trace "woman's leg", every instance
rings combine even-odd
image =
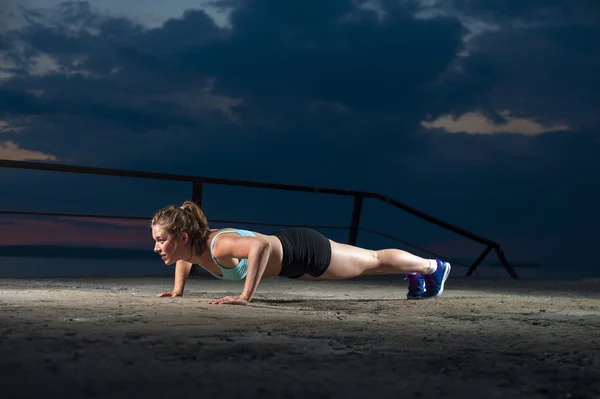
[[[397,249],[369,250],[354,246],[335,242],[330,240],[332,253],[330,264],[324,274],[319,277],[321,279],[348,279],[362,275],[379,274],[403,274],[416,273],[425,274],[431,271],[432,263],[435,269],[435,260],[425,259],[402,250]]]

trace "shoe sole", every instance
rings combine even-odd
[[[442,294],[444,290],[444,286],[447,279],[450,273],[451,268],[451,264],[447,262],[445,262],[446,266],[447,266],[443,276],[441,284],[440,289],[435,295],[423,297],[426,299],[429,298],[433,298],[438,296]]]

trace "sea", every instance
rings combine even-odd
[[[141,259],[106,259],[43,257],[29,257],[20,256],[16,257],[0,257],[0,278],[30,278],[63,277],[99,276],[116,277],[155,276],[171,276],[174,272],[174,266],[165,265],[159,258],[155,260]]]
[[[14,279],[23,278],[80,277],[86,276],[95,277],[138,277],[161,276],[172,277],[174,273],[174,265],[165,265],[159,258],[155,259],[148,258],[140,259],[121,259],[117,258],[105,259],[99,259],[64,257],[54,257],[0,256],[0,278],[10,278]],[[579,280],[589,278],[600,278],[600,267],[569,267],[557,264],[553,265],[527,266],[521,267],[517,265],[513,266],[518,276],[524,279],[552,280],[556,279],[571,280]],[[489,278],[510,278],[506,270],[497,264],[484,264],[478,267],[473,276]],[[464,276],[468,269],[461,265],[453,265],[452,275],[459,276]],[[208,274],[200,268],[196,268],[200,274]]]

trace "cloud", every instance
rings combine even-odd
[[[562,49],[561,59],[569,59],[577,38],[558,44],[564,35],[545,35],[544,28],[517,29],[511,26],[482,34],[472,41],[468,58],[457,56],[465,50],[464,38],[470,34],[458,17],[461,12],[470,16],[472,27],[486,18],[483,6],[456,2],[456,13],[434,12],[439,5],[424,7],[409,3],[381,2],[378,8],[348,1],[295,1],[278,4],[262,0],[219,2],[230,9],[230,22],[226,27],[218,26],[203,10],[191,10],[152,29],[125,18],[99,13],[86,2],[66,3],[49,11],[27,11],[28,27],[9,33],[15,77],[3,85],[0,107],[11,114],[44,115],[44,120],[33,120],[19,140],[21,146],[51,134],[61,157],[74,161],[85,152],[86,162],[95,158],[94,150],[115,139],[119,143],[112,159],[128,162],[132,157],[154,157],[167,149],[181,154],[194,153],[189,146],[181,147],[192,140],[199,148],[219,148],[235,139],[240,149],[229,149],[237,157],[249,149],[266,152],[264,143],[271,139],[294,143],[299,153],[314,154],[306,163],[327,157],[329,146],[335,145],[351,159],[362,151],[375,155],[378,140],[385,140],[390,153],[425,151],[426,142],[415,134],[425,119],[444,121],[444,115],[471,115],[476,112],[509,130],[529,119],[542,126],[524,125],[525,132],[536,132],[545,127],[577,126],[578,121],[594,122],[590,106],[575,100],[569,108],[582,110],[565,118],[561,112],[543,112],[553,96],[557,100],[553,107],[561,106],[560,95],[536,97],[546,82],[567,87],[572,82],[564,83],[543,67],[559,57],[543,54]],[[52,59],[58,66],[42,76],[32,76],[30,72],[38,59]],[[509,126],[497,109],[509,111],[514,124]],[[169,140],[146,140],[170,129]],[[131,155],[119,149],[136,144],[140,152]],[[534,51],[540,40],[546,40],[549,51]],[[320,139],[323,143],[314,149],[310,141]],[[526,69],[531,64],[539,65],[537,71]],[[414,16],[429,10],[427,18]],[[531,79],[538,74],[545,79]]]
[[[58,161],[58,158],[50,154],[46,154],[41,152],[28,150],[21,148],[15,143],[11,141],[5,141],[4,143],[0,142],[0,159],[22,161],[29,160],[48,161],[46,160]]]
[[[525,11],[511,12],[511,2],[485,2],[471,3],[456,13],[467,13],[469,18],[481,21],[487,21],[486,9],[498,16],[496,29],[481,32],[468,42],[468,55],[456,58],[431,88],[439,96],[432,96],[429,102],[431,116],[420,121],[430,122],[437,119],[446,120],[448,116],[470,118],[472,123],[475,113],[493,121],[494,125],[506,124],[506,117],[501,113],[510,113],[511,119],[532,121],[548,129],[529,124],[516,129],[525,129],[531,132],[550,131],[564,127],[576,131],[594,131],[600,127],[600,119],[595,109],[600,106],[600,96],[595,88],[600,84],[600,75],[595,72],[600,68],[600,59],[597,55],[600,38],[600,24],[590,22],[590,18],[599,13],[592,10],[587,14],[571,13],[572,18],[563,18],[540,2],[531,1],[526,3],[540,7],[527,7],[535,16]],[[514,21],[512,14],[529,23]],[[561,2],[568,8],[577,3]],[[448,96],[455,101],[448,107]],[[445,121],[457,129],[456,123]],[[462,15],[458,18],[464,20],[466,16]]]
[[[23,129],[23,127],[9,122],[0,120],[0,133],[17,133]]]
[[[200,150],[238,143],[238,149],[229,149],[233,156],[241,156],[249,149],[267,154],[265,143],[270,139],[293,143],[307,164],[327,157],[329,146],[336,146],[351,159],[363,152],[375,155],[379,140],[386,141],[386,150],[396,154],[426,151],[427,140],[415,134],[426,123],[444,123],[451,132],[476,122],[481,132],[518,131],[530,134],[595,124],[595,91],[581,82],[569,60],[576,56],[586,61],[586,80],[596,66],[590,47],[583,45],[587,33],[594,34],[593,27],[567,26],[560,27],[503,25],[499,30],[487,31],[471,41],[468,56],[459,56],[465,49],[464,39],[470,34],[461,15],[469,15],[471,26],[486,25],[486,5],[455,1],[453,14],[434,2],[425,7],[417,3],[382,1],[375,7],[364,2],[336,1],[293,1],[277,4],[263,0],[216,2],[229,10],[230,24],[218,26],[204,10],[190,10],[152,29],[128,19],[101,13],[85,2],[66,3],[49,10],[26,10],[27,27],[7,33],[10,65],[4,70],[13,75],[0,88],[0,109],[11,115],[40,115],[43,120],[33,118],[17,142],[23,147],[52,134],[58,156],[71,161],[100,159],[98,148],[111,149],[113,159],[125,163],[136,157],[149,159],[168,150],[183,155],[193,152],[191,142]],[[516,14],[529,19],[539,2],[528,1]],[[505,3],[492,5],[508,19],[512,15]],[[554,63],[561,62],[569,73],[556,76]],[[119,149],[133,145],[139,150],[135,155]],[[215,153],[206,153],[203,159],[220,159]],[[584,99],[574,97],[583,87]],[[316,149],[310,142],[323,140]],[[561,99],[574,95],[566,105]],[[511,115],[503,115],[495,110],[505,110]],[[161,140],[166,130],[170,140]],[[452,122],[447,115],[460,116]]]
[[[409,118],[420,103],[416,99],[420,97],[424,85],[433,80],[443,71],[461,48],[461,39],[464,29],[456,19],[437,18],[424,21],[412,18],[410,9],[388,6],[383,21],[374,11],[353,6],[351,1],[291,1],[276,6],[271,2],[259,0],[241,2],[231,14],[232,33],[229,40],[198,48],[186,55],[185,62],[218,79],[215,88],[226,95],[238,96],[280,112],[278,105],[292,103],[297,107],[305,107],[313,101],[341,104],[352,108],[354,112],[395,112]]]
[[[97,102],[76,98],[74,94],[69,98],[53,98],[51,90],[60,90],[56,87],[46,87],[40,90],[45,94],[40,96],[31,91],[4,90],[0,89],[0,106],[7,114],[20,116],[27,115],[63,116],[67,115],[74,120],[78,117],[87,117],[89,122],[96,119],[99,123],[104,124],[129,127],[133,129],[141,129],[145,128],[164,129],[180,126],[201,126],[201,122],[194,119],[190,116],[183,115],[178,111],[181,107],[174,104],[162,104],[158,101],[149,101],[145,108],[130,106],[121,106],[107,102]],[[85,88],[90,89],[94,86],[99,86],[101,82],[91,82],[78,78],[72,79],[80,83],[80,87],[72,91],[80,91],[83,97]],[[162,112],[153,112],[158,108],[162,108]]]
[[[139,130],[150,128],[165,129],[184,126],[198,128],[203,124],[194,113],[175,101],[167,102],[158,97],[184,87],[188,90],[194,85],[199,89],[198,98],[203,91],[205,78],[199,78],[197,84],[190,80],[177,82],[183,72],[177,73],[177,67],[169,66],[169,61],[154,53],[144,53],[143,50],[168,50],[168,41],[163,39],[163,46],[153,32],[122,18],[112,18],[96,13],[84,2],[63,4],[50,11],[39,12],[27,11],[29,23],[24,29],[7,33],[7,49],[2,62],[5,80],[0,95],[0,109],[11,114],[33,114],[81,116],[98,120],[105,124]],[[127,41],[135,41],[144,31],[147,37],[135,46]],[[32,95],[26,93],[43,93],[43,97]],[[206,94],[204,102],[210,101],[210,94]],[[164,26],[169,27],[174,24],[169,22]],[[198,19],[190,17],[197,24]]]
[[[29,75],[34,76],[44,76],[59,72],[61,69],[57,62],[51,57],[45,54],[41,54],[36,56],[31,59],[31,66],[28,71]]]
[[[27,11],[28,26],[8,34],[10,68],[4,69],[13,76],[0,87],[0,110],[13,115],[44,115],[44,120],[33,120],[19,140],[21,146],[51,134],[60,158],[75,162],[87,147],[96,149],[113,139],[131,146],[145,136],[152,137],[167,129],[185,139],[176,142],[147,140],[139,146],[147,157],[164,151],[166,145],[174,151],[189,151],[179,144],[194,138],[198,146],[218,147],[234,140],[239,141],[239,153],[257,146],[257,134],[266,139],[283,130],[292,141],[308,146],[311,139],[321,136],[331,144],[343,137],[358,139],[366,128],[374,136],[387,135],[391,124],[395,124],[396,140],[407,141],[410,133],[429,110],[427,85],[441,73],[461,50],[464,29],[456,19],[444,17],[422,20],[413,18],[414,8],[394,5],[392,1],[383,4],[384,15],[349,1],[294,1],[279,5],[264,1],[253,0],[236,3],[228,27],[219,27],[203,10],[191,10],[159,27],[149,29],[126,18],[115,18],[97,12],[85,2],[65,3],[51,10]],[[86,163],[96,155],[85,153]],[[131,156],[123,154],[123,163]]]
[[[422,121],[420,125],[427,129],[439,129],[445,132],[452,133],[487,134],[502,133],[512,133],[528,135],[536,135],[549,132],[560,131],[566,131],[570,129],[568,125],[559,125],[545,126],[535,121],[524,118],[518,118],[510,116],[510,111],[504,111],[497,113],[505,120],[500,123],[496,123],[480,113],[476,112],[466,113],[457,118],[450,115],[444,115],[433,121]]]
[[[504,26],[511,26],[530,27],[550,24],[563,25],[577,23],[592,23],[600,21],[600,8],[595,0],[535,0],[501,1],[494,0],[486,1],[460,0],[452,0],[452,1],[440,3],[441,7],[485,21],[498,23]]]

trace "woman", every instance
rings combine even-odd
[[[198,264],[217,278],[231,280],[245,280],[243,291],[239,296],[229,296],[208,302],[212,304],[234,304],[247,305],[252,299],[262,277],[284,276],[306,280],[347,279],[362,275],[379,274],[405,274],[410,281],[408,299],[434,298],[443,292],[445,282],[451,270],[451,264],[435,259],[425,259],[398,249],[369,250],[336,242],[311,229],[302,228],[284,229],[269,235],[238,229],[210,229],[207,220],[202,211],[194,202],[186,201],[181,207],[168,206],[160,210],[154,215],[151,225],[155,246],[154,251],[159,254],[166,264],[176,263],[174,287],[172,291],[161,293],[159,297],[182,296],[186,280],[193,264]]]

